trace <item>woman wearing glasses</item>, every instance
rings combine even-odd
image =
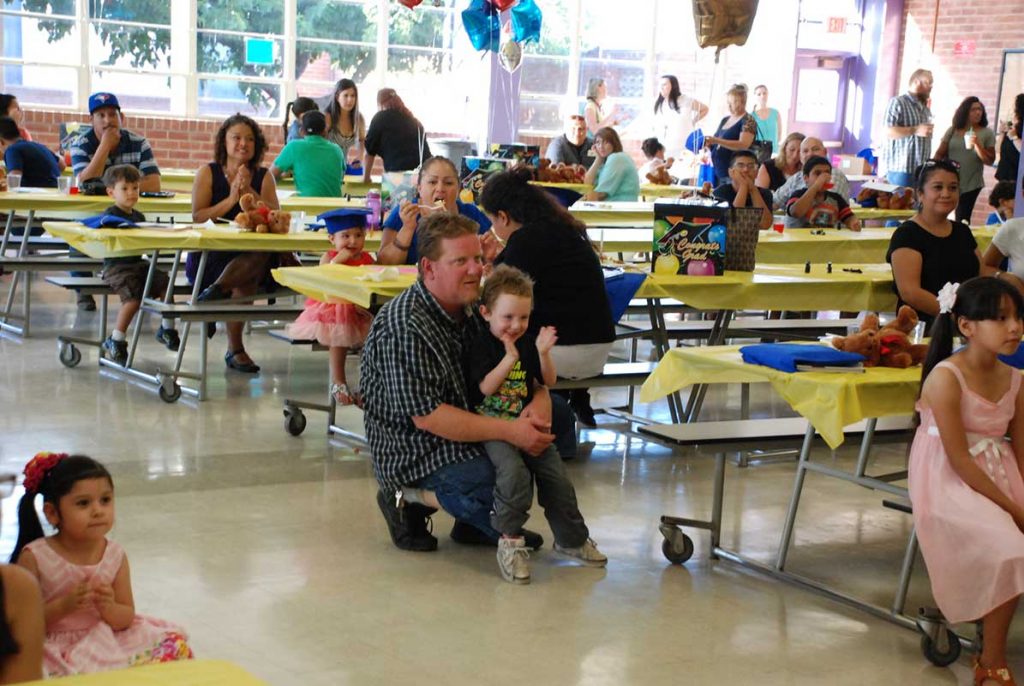
[[[43,679],[42,671],[44,626],[43,606],[38,585],[34,577],[25,569],[12,565],[0,565],[0,684],[9,684]],[[16,477],[12,474],[0,474],[0,499],[6,498],[13,490]]]
[[[950,160],[929,160],[916,171],[916,184],[919,206],[917,213],[897,228],[891,239],[886,259],[891,265],[899,305],[908,304],[917,311],[919,318],[929,326],[939,311],[938,292],[947,283],[960,283],[980,275],[1012,280],[1020,287],[1019,279],[983,263],[975,239],[966,223],[948,220],[948,215],[956,209],[960,195],[959,165]]]

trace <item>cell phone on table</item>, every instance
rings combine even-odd
[[[140,197],[151,198],[170,198],[175,197],[176,193],[172,191],[143,191],[139,193]]]

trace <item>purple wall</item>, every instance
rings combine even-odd
[[[862,37],[860,55],[854,58],[851,73],[852,88],[847,98],[847,130],[844,136],[844,152],[853,153],[872,145],[872,140],[882,140],[881,132],[875,132],[888,99],[899,92],[899,47],[903,24],[904,0],[864,0],[863,15],[864,31]],[[876,108],[880,116],[875,117]]]

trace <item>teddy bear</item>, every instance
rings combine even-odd
[[[291,221],[291,213],[283,211],[273,210],[261,200],[257,200],[253,193],[247,193],[241,196],[239,203],[242,210],[234,219],[235,223],[241,228],[260,233],[269,233],[284,234],[289,232]]]
[[[549,158],[540,158],[535,174],[536,180],[543,183],[583,183],[586,170],[582,165],[572,165],[561,163],[557,163],[553,164]]]
[[[660,185],[672,185],[673,179],[668,170],[674,163],[674,158],[670,157],[652,171],[646,175],[646,180],[653,184]]]
[[[918,365],[924,360],[929,346],[911,343],[909,335],[918,323],[917,313],[911,307],[904,305],[899,308],[896,319],[881,328],[878,316],[872,312],[866,315],[858,332],[847,337],[836,337],[832,339],[833,346],[840,350],[857,353],[865,356],[864,367],[882,366],[886,367],[905,368]]]

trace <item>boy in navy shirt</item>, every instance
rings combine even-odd
[[[4,159],[8,174],[20,173],[22,177],[21,186],[36,187],[57,188],[57,180],[65,166],[63,160],[40,143],[24,140],[15,121],[8,117],[0,117],[0,147],[3,151]]]
[[[123,366],[127,361],[126,331],[140,308],[149,265],[141,256],[104,258],[102,279],[120,297],[121,305],[112,334],[103,343],[101,347],[103,355]],[[102,177],[108,194],[115,202],[103,213],[136,223],[145,221],[145,216],[135,208],[139,198],[141,174],[137,168],[128,164],[110,166]],[[180,344],[180,338],[171,320],[163,320],[155,337],[170,350],[177,351]],[[168,287],[168,277],[163,271],[156,269],[150,293],[161,297]]]

